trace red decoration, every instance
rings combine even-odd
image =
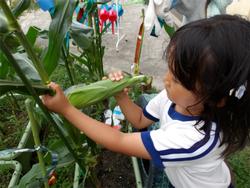
[[[117,14],[115,10],[111,9],[109,12],[109,19],[112,25],[112,34],[114,34],[114,22],[117,21]]]
[[[109,17],[109,13],[106,9],[102,9],[99,11],[100,25],[101,26],[100,30],[102,33],[103,25],[107,20]]]
[[[57,174],[54,172],[53,171],[49,178],[48,182],[49,186],[51,186],[55,184],[57,180]]]

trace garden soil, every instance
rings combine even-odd
[[[124,13],[120,20],[121,28],[119,31],[120,37],[124,35],[125,37],[119,42],[118,49],[116,48],[117,40],[119,39],[117,34],[113,35],[110,31],[103,36],[103,45],[105,46],[104,65],[106,72],[117,70],[121,70],[130,72],[131,63],[133,63],[137,37],[140,25],[142,21],[141,14],[141,10],[146,8],[146,6],[139,4],[134,5],[123,5]],[[136,187],[134,174],[132,165],[131,158],[123,155],[104,150],[100,158],[100,162],[96,168],[97,176],[100,181],[102,188],[131,188]],[[167,64],[163,58],[163,53],[168,43],[169,39],[163,31],[162,33],[158,38],[149,36],[149,33],[145,33],[142,50],[140,65],[140,72],[144,74],[153,76],[153,86],[159,90],[163,88],[163,84],[162,80],[167,68]],[[50,17],[48,13],[39,10],[37,11],[29,12],[20,18],[20,22],[23,29],[26,32],[30,25],[37,26],[42,29],[48,29],[50,22]],[[46,41],[40,40],[41,45],[46,45]],[[89,185],[90,188],[94,186]]]
[[[108,150],[104,149],[101,153],[99,160],[99,162],[95,168],[95,171],[97,175],[97,177],[100,182],[100,187],[103,188],[135,188],[136,186],[136,182],[133,169],[131,157],[126,156],[121,154],[115,153]],[[92,188],[93,186],[94,185],[88,184],[84,187],[88,188]]]

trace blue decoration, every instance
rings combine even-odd
[[[37,0],[37,3],[42,10],[45,11],[49,11],[54,8],[55,4],[54,6],[54,0]]]

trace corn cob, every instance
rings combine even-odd
[[[118,81],[111,81],[110,79],[104,80],[99,81],[88,85],[79,85],[73,86],[69,88],[65,91],[65,94],[69,100],[71,104],[78,108],[83,108],[92,104],[94,104],[110,97],[121,91],[125,88],[131,86],[135,84],[140,83],[150,84],[152,80],[152,77],[143,75],[138,75],[140,76],[128,77],[130,76],[125,76],[122,80]]]

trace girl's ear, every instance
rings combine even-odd
[[[226,97],[223,98],[218,102],[216,106],[219,108],[224,107],[226,103]]]

